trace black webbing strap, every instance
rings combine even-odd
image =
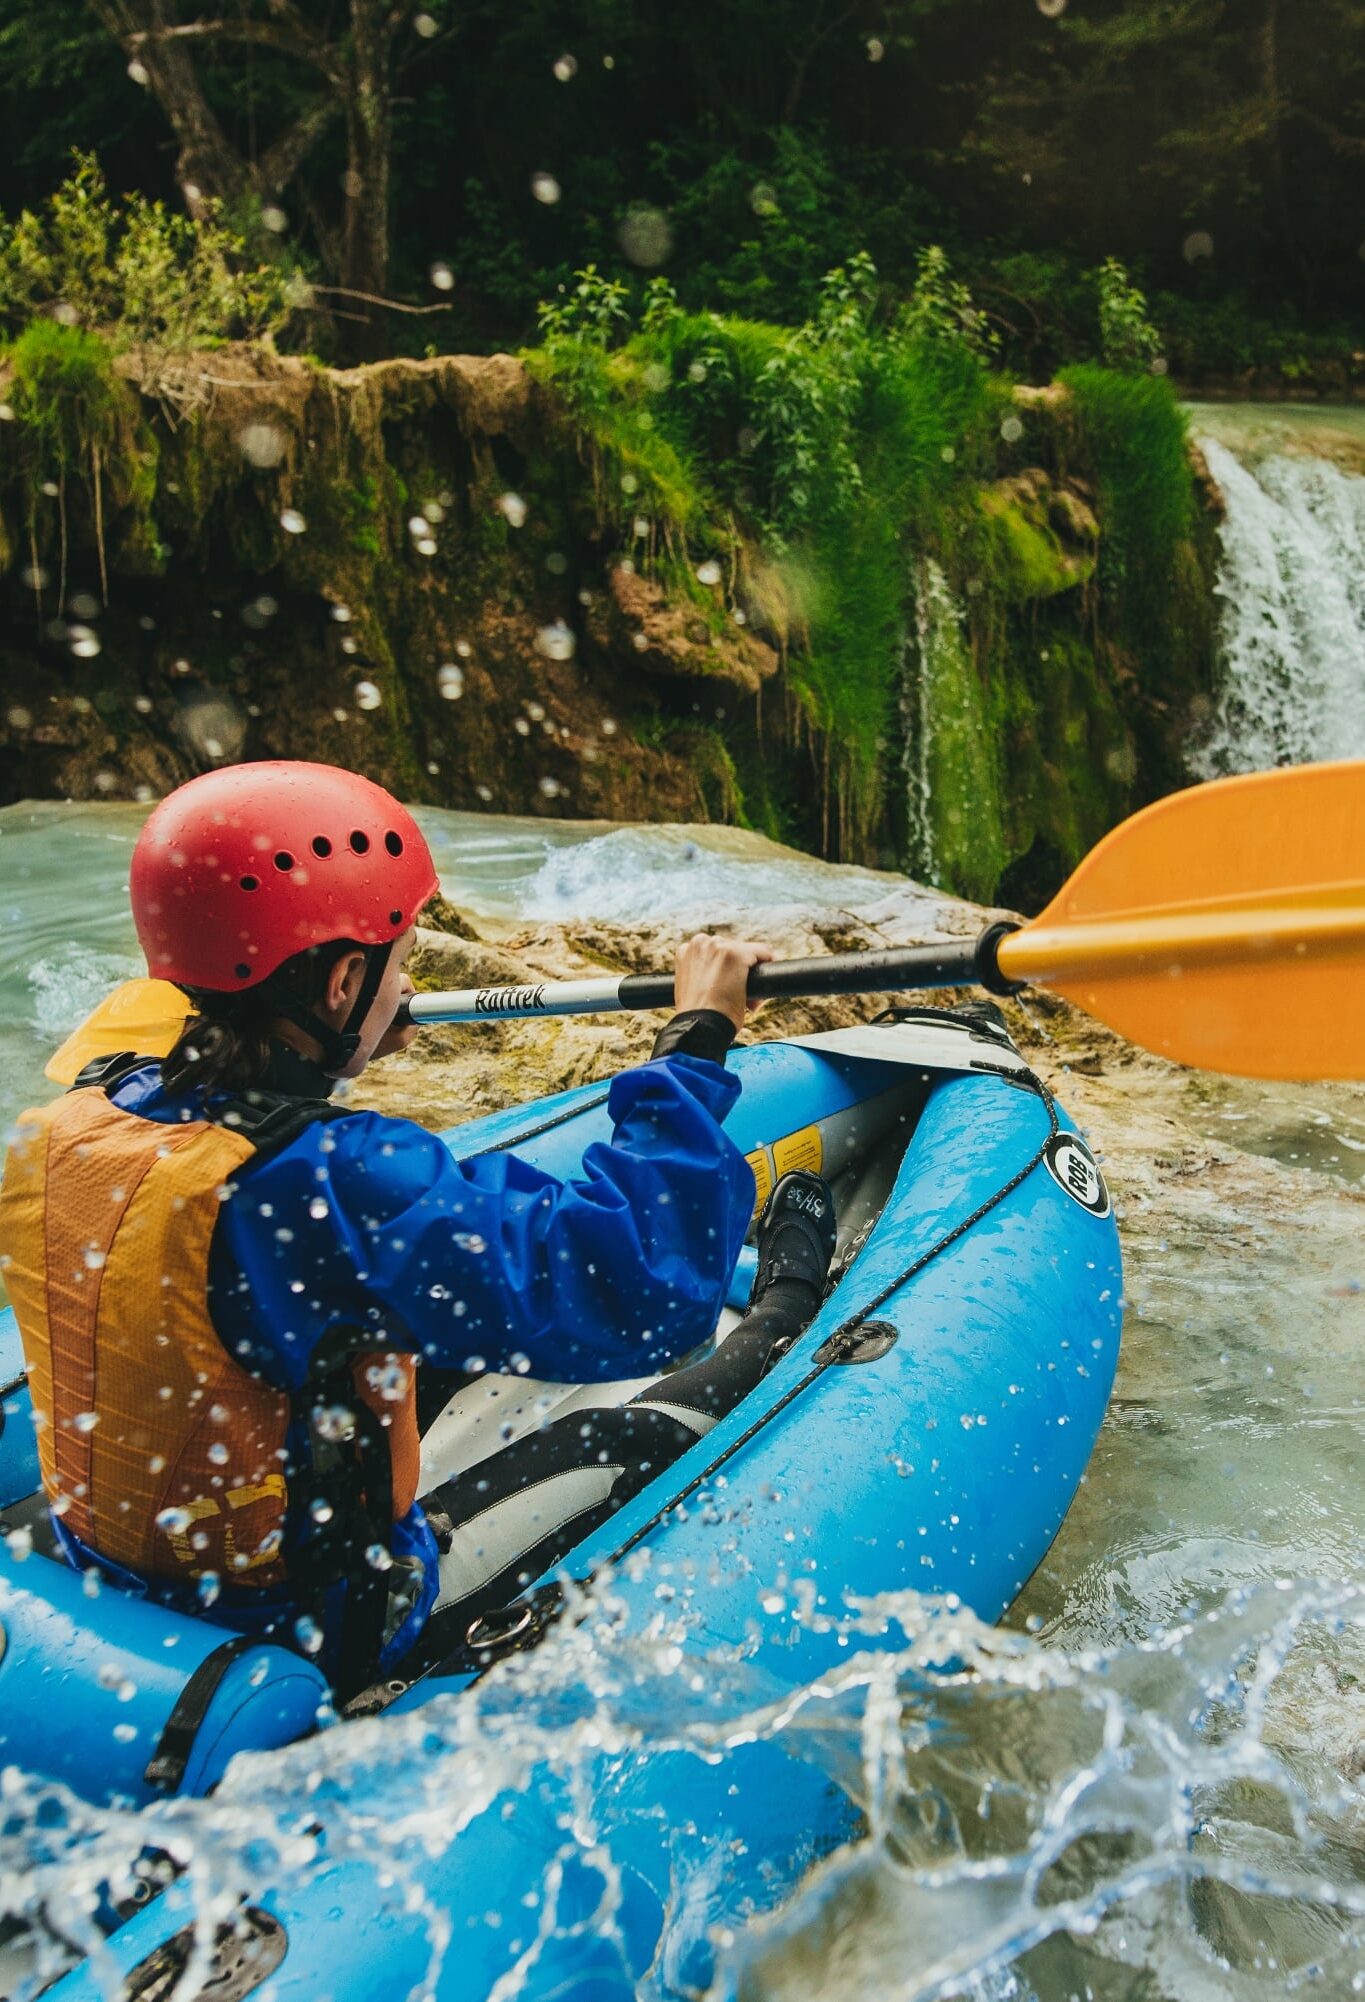
[[[363,1342],[343,1335],[331,1345],[323,1367],[314,1369],[290,1399],[292,1425],[307,1436],[308,1464],[290,1476],[290,1503],[300,1534],[285,1551],[286,1573],[302,1609],[325,1631],[329,1597],[334,1587],[345,1586],[334,1685],[344,1699],[366,1684],[375,1674],[386,1636],[390,1594],[389,1569],[371,1563],[368,1552],[377,1545],[388,1551],[392,1532],[392,1474],[391,1435],[358,1392],[352,1371],[355,1357],[373,1347],[372,1335]],[[355,1427],[350,1438],[327,1437],[318,1427],[318,1414],[330,1406],[344,1409]]]
[[[147,1063],[158,1060],[128,1050],[90,1060],[80,1071],[68,1089],[72,1091],[96,1087],[112,1092],[123,1079]]]
[[[152,1757],[143,1773],[147,1784],[167,1793],[175,1793],[182,1784],[198,1733],[226,1673],[234,1661],[262,1644],[256,1636],[238,1634],[228,1639],[200,1662],[181,1690],[160,1735]]]

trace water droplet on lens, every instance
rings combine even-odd
[[[618,240],[625,255],[632,263],[645,268],[655,267],[666,262],[672,247],[672,230],[667,217],[661,209],[648,204],[633,204],[618,228]]]
[[[279,426],[266,422],[256,421],[246,425],[239,431],[237,440],[240,451],[248,463],[259,469],[270,469],[278,465],[284,457],[285,437]]]

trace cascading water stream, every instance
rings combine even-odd
[[[1206,732],[1191,750],[1191,769],[1201,778],[1288,764],[1365,755],[1365,476],[1297,447],[1309,442],[1288,420],[1264,419],[1240,428],[1236,414],[1200,412],[1194,429],[1226,503],[1219,576],[1223,688]]]

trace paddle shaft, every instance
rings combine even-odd
[[[751,972],[747,988],[750,1000],[888,992],[977,984],[999,993],[1014,991],[998,970],[996,952],[1000,939],[1014,928],[996,923],[978,937],[924,946],[839,954],[759,964]],[[573,1015],[655,1010],[674,1007],[674,974],[661,973],[419,994],[412,995],[399,1017],[420,1025],[500,1018]]]

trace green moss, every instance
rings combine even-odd
[[[30,547],[40,549],[55,541],[63,554],[72,536],[72,511],[82,511],[98,556],[101,577],[107,577],[109,543],[128,567],[155,570],[164,558],[153,517],[158,449],[132,388],[116,371],[113,351],[98,334],[53,320],[37,318],[0,352],[0,377],[7,376],[17,438],[11,465],[20,485]],[[55,523],[45,490],[57,486]]]
[[[1066,547],[1049,517],[1046,483],[1041,483],[1031,491],[1015,483],[1003,483],[983,490],[981,497],[985,536],[982,553],[985,569],[1003,596],[1014,603],[1048,599],[1087,583],[1095,573],[1096,559],[1093,546]]]
[[[1100,565],[1101,587],[1135,643],[1169,638],[1179,623],[1182,606],[1172,587],[1178,552],[1193,533],[1196,511],[1193,474],[1189,455],[1187,418],[1165,377],[1127,373],[1084,364],[1065,371],[1059,379],[1069,391],[1074,415],[1071,451],[1094,474],[1105,532]]]

